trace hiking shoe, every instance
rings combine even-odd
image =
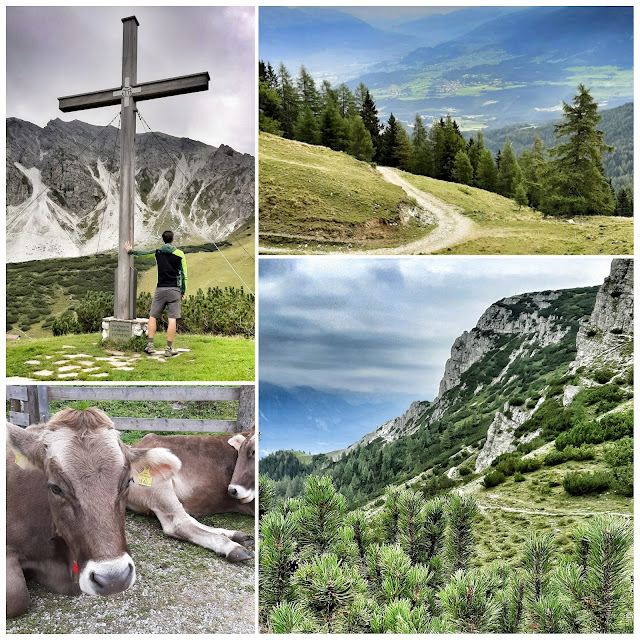
[[[170,357],[179,355],[179,352],[175,350],[172,348],[167,347],[164,354],[165,358],[170,358]]]
[[[156,353],[154,346],[151,344],[147,344],[144,349],[144,352],[151,355]]]

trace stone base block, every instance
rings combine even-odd
[[[111,340],[120,343],[126,343],[133,337],[143,335],[148,335],[148,319],[144,318],[139,318],[128,320],[118,319],[114,317],[108,317],[103,319],[102,326],[102,336],[103,340]]]

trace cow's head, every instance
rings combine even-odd
[[[133,449],[123,444],[112,422],[104,412],[94,408],[82,410],[65,409],[56,414],[48,423],[24,429],[8,424],[8,444],[16,455],[16,463],[26,469],[40,469],[46,477],[51,516],[57,533],[68,545],[73,563],[72,570],[77,573],[80,591],[92,595],[108,595],[124,591],[135,582],[135,566],[129,554],[124,532],[126,499],[130,483],[137,481],[141,474],[145,477],[171,477],[181,468],[180,460],[166,448]]]
[[[236,434],[227,442],[238,451],[238,455],[235,468],[228,489],[228,494],[232,497],[238,499],[242,503],[249,503],[255,499],[255,425],[253,425],[251,432],[244,434]]]

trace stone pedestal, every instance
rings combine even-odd
[[[103,319],[102,326],[102,340],[110,340],[120,343],[126,343],[133,337],[144,335],[148,335],[148,318],[137,318],[129,320],[118,319],[114,317],[108,317]]]

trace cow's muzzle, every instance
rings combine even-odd
[[[124,554],[119,558],[102,561],[88,561],[80,572],[79,585],[81,590],[90,595],[108,596],[125,591],[135,582],[135,566],[129,554]]]
[[[233,498],[238,499],[241,503],[245,503],[249,502],[253,500],[255,496],[255,490],[248,489],[239,485],[231,484],[228,488],[228,494]]]

